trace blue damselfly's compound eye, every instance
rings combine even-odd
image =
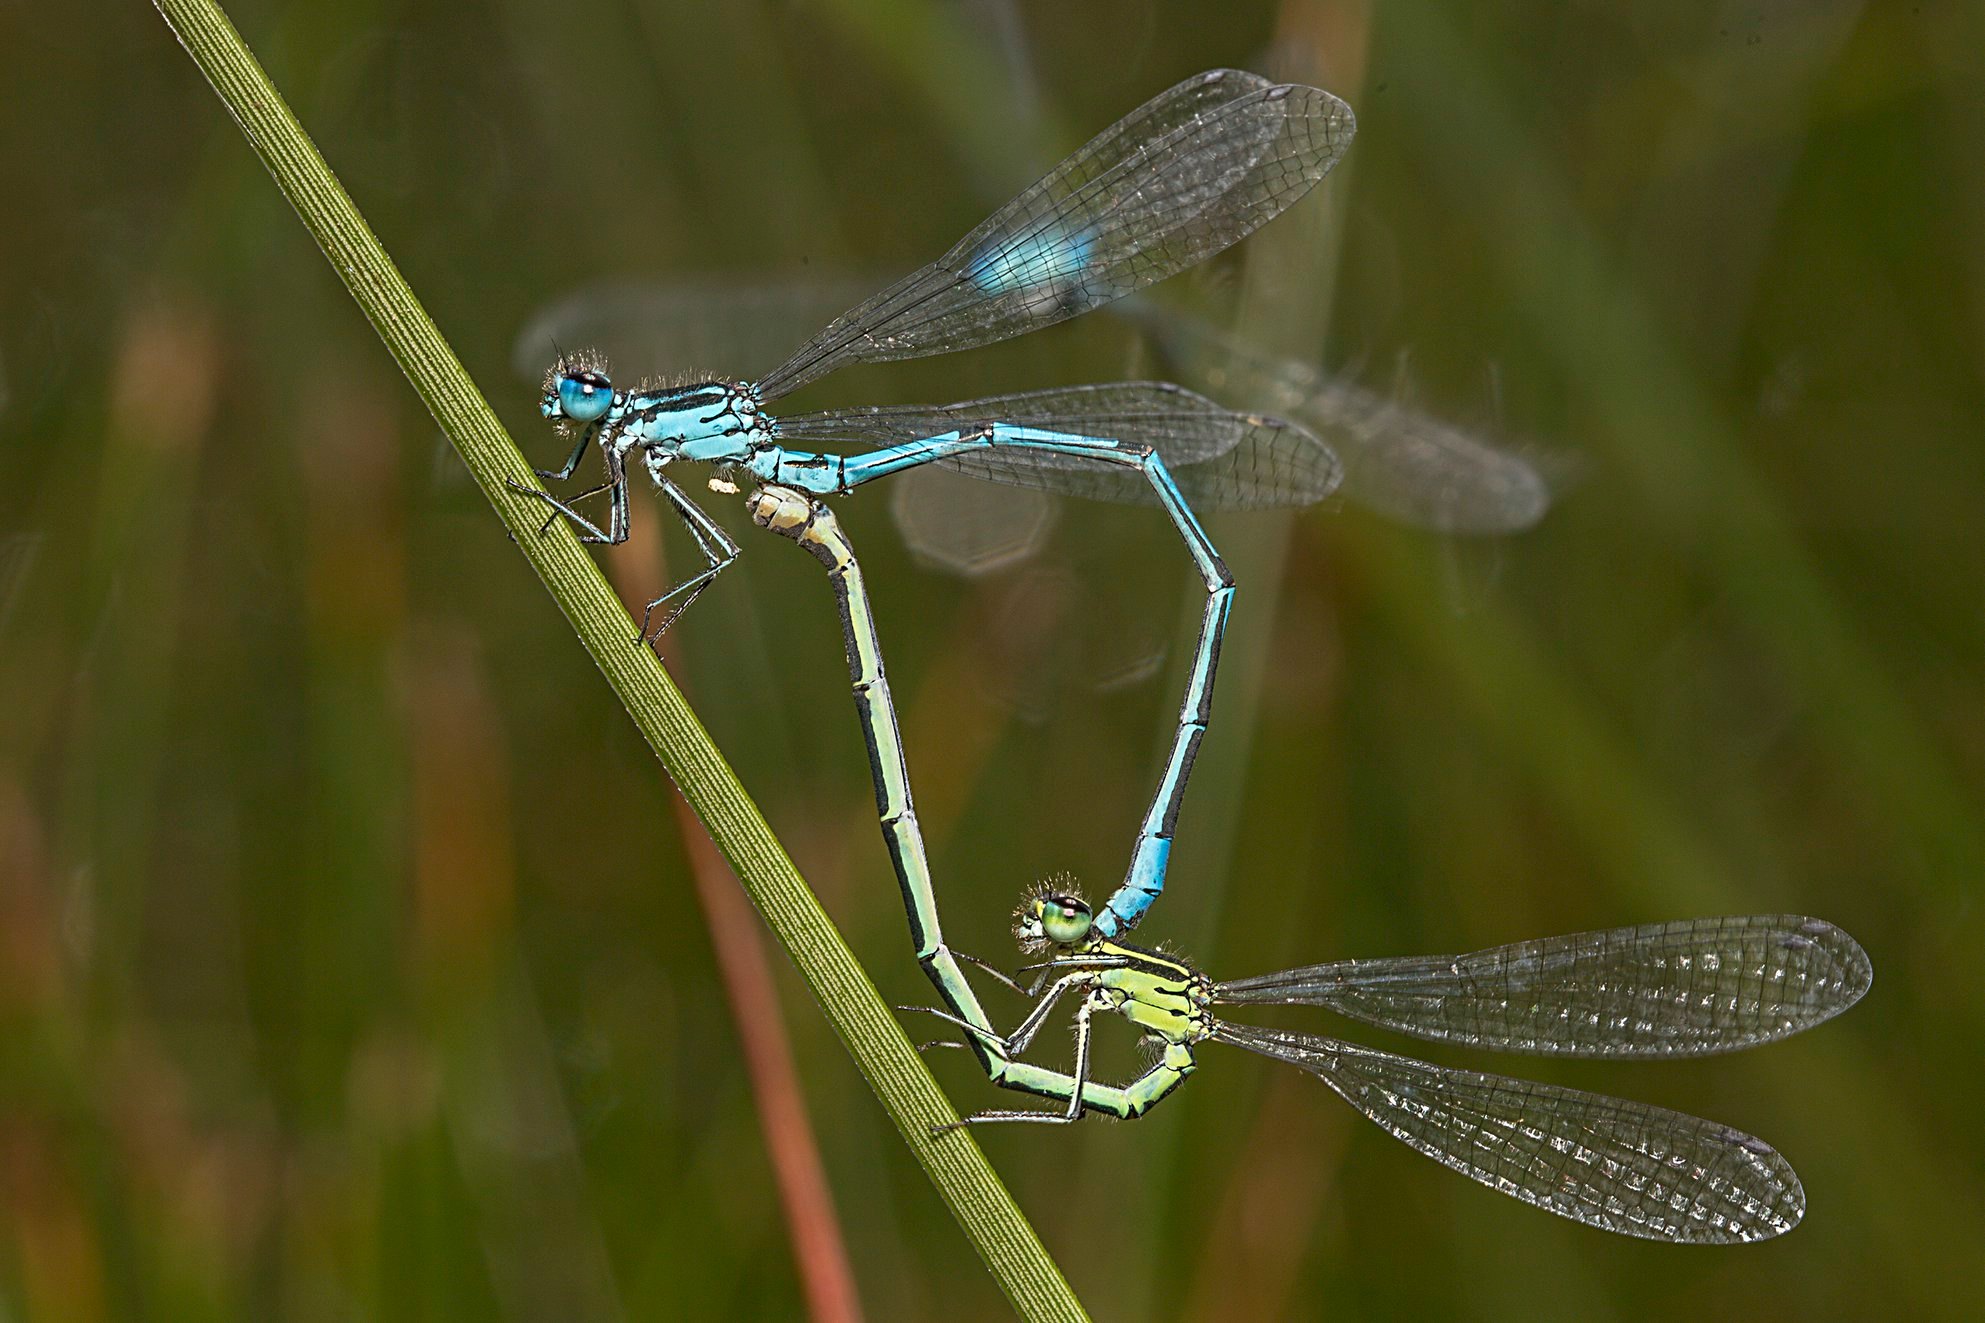
[[[564,417],[580,423],[591,423],[604,416],[612,405],[613,391],[610,381],[603,373],[582,370],[563,373],[557,378],[555,391],[557,410]],[[551,412],[551,400],[546,400],[547,414]]]
[[[1066,895],[1042,897],[1039,903],[1042,933],[1049,941],[1059,945],[1072,945],[1080,942],[1088,936],[1092,925],[1093,916],[1089,906],[1079,898]]]

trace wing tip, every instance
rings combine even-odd
[[[1788,915],[1778,920],[1778,945],[1788,951],[1821,953],[1830,967],[1823,972],[1839,992],[1838,1004],[1830,1004],[1825,1019],[1854,1007],[1871,990],[1874,975],[1872,959],[1859,942],[1844,930],[1829,921],[1808,916]]]
[[[1323,139],[1330,153],[1329,159],[1333,163],[1355,136],[1357,125],[1356,114],[1346,101],[1325,89],[1306,84],[1281,84],[1268,89],[1262,96],[1265,101],[1290,102],[1294,108],[1284,112],[1292,117],[1321,124],[1324,128]]]

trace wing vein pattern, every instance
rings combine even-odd
[[[1629,1236],[1695,1243],[1733,1243],[1769,1238],[1796,1226],[1804,1211],[1803,1191],[1788,1161],[1762,1140],[1723,1125],[1669,1110],[1540,1083],[1441,1067],[1324,1037],[1217,1022],[1212,1037],[1297,1066],[1317,1076],[1360,1112],[1407,1145],[1490,1188],[1581,1223]]]
[[[1526,941],[1463,955],[1339,961],[1219,984],[1214,995],[1219,1002],[1323,1005],[1354,1019],[1423,1038],[1503,1051],[1575,1056],[1646,1057],[1705,1055],[1767,1043],[1814,1026],[1853,1005],[1872,984],[1872,964],[1858,943],[1831,923],[1801,916],[1774,915],[1687,920]]]
[[[1074,317],[1201,262],[1244,237],[1308,192],[1343,154],[1354,132],[1355,119],[1344,102],[1317,88],[1277,84],[1234,70],[1215,70],[1175,86],[1120,120],[973,229],[944,256],[841,315],[758,384],[762,399],[774,400],[849,364],[904,359],[987,344]]]

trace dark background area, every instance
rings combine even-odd
[[[601,281],[749,283],[911,270],[1068,149],[1182,76],[1224,64],[1318,81],[1358,110],[1357,141],[1315,198],[1166,296],[1219,311],[1259,344],[1335,368],[1527,454],[1557,481],[1557,504],[1535,531],[1493,542],[1404,530],[1356,507],[1209,521],[1242,584],[1211,737],[1184,813],[1169,891],[1142,929],[1225,977],[1347,956],[1460,950],[1565,931],[1716,913],[1815,913],[1856,934],[1876,962],[1874,992],[1840,1022],[1768,1050],[1693,1063],[1606,1065],[1424,1055],[1639,1098],[1740,1125],[1790,1156],[1811,1200],[1805,1225],[1768,1246],[1697,1252],[1604,1237],[1497,1197],[1398,1146],[1301,1073],[1212,1045],[1182,1093],[1140,1123],[985,1133],[989,1154],[1098,1318],[1962,1316],[1980,1299],[1980,872],[1985,869],[1985,170],[1985,17],[1971,4],[870,4],[237,4],[232,15],[436,320],[536,463],[561,459],[512,348],[539,308]],[[6,6],[0,280],[0,1310],[20,1319],[794,1317],[807,1303],[672,790],[367,325],[152,9],[120,3],[91,17]],[[1034,555],[969,580],[935,571],[897,535],[887,483],[839,503],[869,568],[950,936],[964,950],[1008,960],[1007,916],[1023,885],[1057,871],[1113,886],[1158,768],[1201,598],[1170,533],[1151,513],[1061,504]],[[672,633],[672,669],[887,997],[920,999],[818,567],[708,495],[746,553]],[[1001,1318],[1004,1303],[777,953],[786,1032],[862,1302],[874,1318]],[[798,406],[943,399],[1151,371],[1126,328],[1098,316],[996,350],[837,375]],[[690,552],[640,492],[640,538],[603,558],[637,604]],[[762,372],[804,325],[776,326],[764,362],[623,362],[627,373]],[[1001,1104],[960,1055],[933,1063],[960,1108]]]

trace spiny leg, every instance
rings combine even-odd
[[[922,1006],[898,1006],[896,1010],[924,1012],[961,1027],[997,1049],[1005,1056],[1016,1056],[1025,1051],[1060,998],[1068,991],[1085,982],[1086,972],[1077,972],[1065,976],[1049,987],[1018,1026],[1009,1035],[1001,1035],[942,1008]]]
[[[1040,995],[1038,983],[1031,989],[990,962],[976,956],[960,951],[955,951],[956,958],[977,967],[1005,986],[1029,998]]]
[[[1036,974],[1035,980],[1025,988],[1027,996],[1038,996],[1056,969],[1077,968],[1093,970],[1121,967],[1130,962],[1123,956],[1082,954],[1058,956],[1049,960],[1022,967],[1018,972]]]
[[[991,962],[966,952],[953,950],[956,959],[980,969],[1004,986],[1030,999],[1038,998],[1049,977],[1043,972],[1059,968],[1079,968],[1092,969],[1116,966],[1126,962],[1120,957],[1086,955],[1077,957],[1064,957],[1020,967],[1019,974],[1033,973],[1038,975],[1031,983],[1024,983]]]
[[[562,467],[556,470],[533,469],[537,476],[544,479],[560,481],[569,480],[583,457],[585,451],[599,429],[598,422],[583,427],[573,449]]]
[[[1074,1070],[1069,1077],[1070,1085],[1066,1110],[1059,1112],[1042,1110],[1004,1109],[987,1110],[973,1113],[955,1122],[933,1127],[933,1135],[970,1125],[997,1122],[1023,1122],[1057,1124],[1073,1124],[1081,1119],[1084,1109],[1083,1094],[1088,1082],[1093,1014],[1097,1004],[1095,997],[1086,999],[1076,1012],[1076,1046]]]
[[[607,490],[611,492],[609,528],[603,530],[566,503],[539,488],[528,486],[506,479],[506,485],[520,493],[542,501],[567,518],[579,532],[580,541],[592,544],[618,545],[625,542],[629,534],[628,499],[624,460],[613,446],[602,444],[602,453],[607,475],[607,482],[594,491]],[[549,519],[540,531],[547,531],[550,525]]]
[[[575,528],[581,541],[591,544],[617,544],[627,539],[624,530],[618,538],[597,527],[592,521],[563,501],[540,489],[506,479],[506,485],[518,493],[541,501],[555,512],[540,525],[540,534],[546,533],[558,516],[563,515]],[[578,498],[596,493],[588,492]]]
[[[571,496],[562,502],[554,502],[554,510],[539,527],[540,535],[546,534],[561,513],[570,514],[569,507],[597,495],[612,490],[614,483],[604,482],[596,486]],[[511,483],[512,488],[521,492],[537,494],[539,489],[528,488],[516,483]]]
[[[670,480],[657,471],[653,475],[657,485],[683,522],[706,561],[706,569],[672,588],[647,606],[637,642],[657,640],[736,557],[740,549],[730,535]],[[655,610],[678,597],[682,599],[665,614],[660,625],[650,633],[649,626]]]

